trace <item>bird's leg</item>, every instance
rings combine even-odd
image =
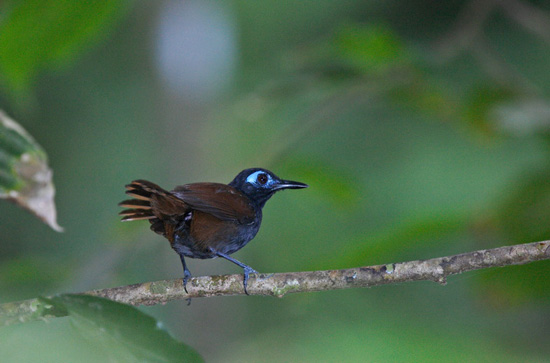
[[[188,281],[191,276],[191,274],[189,270],[186,265],[183,253],[181,253],[180,256],[184,272],[183,282],[183,286],[186,293],[188,293],[186,286]]]
[[[242,268],[243,268],[244,272],[244,279],[243,283],[244,287],[244,290],[247,295],[249,295],[247,289],[247,284],[249,277],[250,273],[254,274],[258,274],[260,273],[249,266],[233,258],[226,254],[212,250],[212,251],[216,256],[221,257],[237,265]]]
[[[180,239],[180,236],[176,233],[175,235],[174,233],[174,238],[171,242],[172,247],[176,253],[180,256],[180,258],[183,268],[184,273],[183,282],[183,286],[186,293],[188,293],[186,286],[188,281],[191,277],[192,276],[189,270],[186,265],[186,263],[184,257],[184,248],[183,244]]]

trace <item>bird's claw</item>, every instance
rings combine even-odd
[[[183,284],[184,291],[188,294],[187,285],[187,281],[188,283],[189,278],[191,278],[191,274],[189,270],[185,269],[187,270],[184,270]]]
[[[243,268],[244,272],[244,278],[243,283],[244,287],[244,291],[246,295],[250,295],[247,290],[247,283],[249,279],[249,274],[259,275],[260,273],[252,268],[248,266]]]

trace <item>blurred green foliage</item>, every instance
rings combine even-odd
[[[541,2],[405,2],[318,1],[314,2],[273,1],[224,1],[221,9],[237,30],[239,66],[226,93],[200,102],[172,90],[160,80],[157,58],[163,9],[177,2],[95,3],[12,1],[3,3],[0,21],[0,103],[45,147],[55,172],[60,220],[68,232],[57,236],[11,205],[1,205],[0,282],[1,302],[181,276],[179,261],[166,241],[150,232],[146,224],[120,225],[115,204],[124,198],[123,185],[135,178],[147,178],[165,187],[196,181],[229,181],[242,169],[255,166],[268,167],[282,177],[309,183],[307,191],[280,193],[265,207],[262,229],[254,241],[236,257],[262,272],[341,268],[427,258],[548,238],[550,210],[548,183],[550,48],[544,28],[526,27],[525,18],[550,24],[550,8]],[[549,262],[470,273],[451,278],[445,287],[424,283],[351,291],[335,291],[273,299],[252,297],[211,299],[142,308],[209,361],[489,361],[545,361],[548,357]],[[28,354],[79,354],[93,362],[98,352],[82,343],[64,318],[0,330],[4,342],[32,340],[39,342]],[[126,354],[140,349],[128,344],[133,329],[123,328],[102,336],[108,316],[71,299],[80,327],[95,333],[96,343]],[[143,339],[152,320],[118,304],[114,311],[123,327],[146,326],[135,331]],[[224,261],[189,261],[194,275],[238,272]],[[19,97],[36,99],[34,107],[28,109]],[[184,3],[190,8],[206,3],[198,0]],[[199,25],[217,27],[204,19]],[[523,12],[509,10],[518,5]]]
[[[365,74],[370,74],[385,73],[404,63],[410,57],[402,41],[389,27],[381,26],[359,26],[356,24],[350,24],[343,27],[336,32],[334,42],[335,47],[334,52],[335,57],[341,60],[351,68]]]
[[[7,1],[2,6],[3,17],[0,23],[0,68],[4,87],[14,96],[24,96],[41,69],[70,62],[91,41],[103,34],[118,18],[126,2],[118,0],[112,1],[94,1],[76,2],[68,0],[28,0],[23,1]]]

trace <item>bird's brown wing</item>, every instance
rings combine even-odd
[[[176,187],[172,192],[176,196],[183,201],[193,209],[209,214],[221,220],[231,221],[235,221],[242,224],[248,224],[254,221],[256,212],[246,196],[236,189],[228,185],[216,183],[195,183]]]

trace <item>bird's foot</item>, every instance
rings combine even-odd
[[[188,293],[187,286],[186,288],[188,280],[191,278],[191,274],[189,270],[187,269],[185,269],[184,272],[184,276],[182,282],[183,280],[183,287],[185,292]]]
[[[243,266],[244,274],[244,281],[243,279],[244,290],[247,296],[249,294],[247,290],[247,285],[249,278],[249,274],[252,274],[259,275],[259,272],[248,266],[244,267]]]
[[[242,268],[243,268],[244,272],[244,278],[243,280],[244,290],[247,295],[249,295],[248,291],[247,290],[247,283],[249,279],[249,275],[252,274],[259,275],[259,272],[255,270],[249,266],[233,258],[228,255],[215,250],[211,248],[210,251],[215,255],[219,257],[221,257],[237,265]]]

